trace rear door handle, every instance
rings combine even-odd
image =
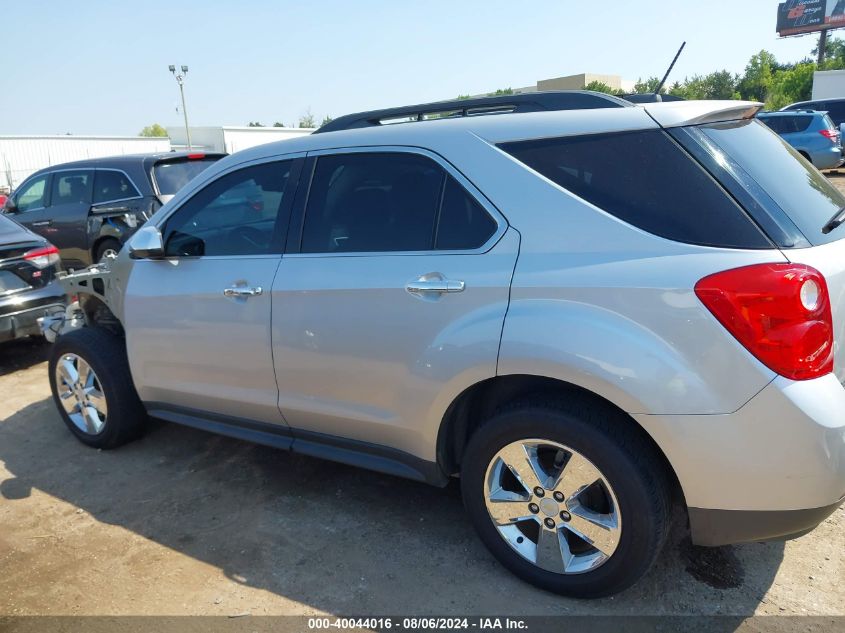
[[[465,281],[451,280],[425,275],[418,279],[407,284],[405,289],[412,294],[431,294],[454,293],[464,292],[465,286]]]
[[[261,286],[255,287],[237,286],[233,286],[224,289],[222,294],[226,297],[245,297],[258,296],[263,294],[263,290]]]

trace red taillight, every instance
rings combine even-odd
[[[37,267],[41,269],[45,268],[49,266],[58,264],[60,260],[59,252],[57,248],[51,244],[47,246],[31,250],[24,253],[23,258],[32,263]]]
[[[839,133],[836,131],[828,129],[823,129],[818,132],[833,142],[837,142],[839,138]]]
[[[204,159],[206,154],[202,153],[191,153],[187,155],[187,159],[193,160],[200,159]]]
[[[818,377],[833,371],[833,337],[832,316],[827,286],[823,275],[813,268],[798,264],[779,263],[754,265],[720,272],[701,279],[695,286],[696,295],[730,333],[764,364],[778,374],[794,380],[805,380]]]

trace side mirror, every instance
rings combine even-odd
[[[19,210],[10,196],[6,201],[4,207],[0,211],[6,214],[17,214]]]
[[[145,226],[135,233],[129,241],[127,245],[130,258],[135,259],[160,259],[164,257],[164,247],[162,235],[158,228],[154,226]]]

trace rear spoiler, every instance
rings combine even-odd
[[[725,100],[703,101],[690,101],[641,104],[647,113],[662,127],[667,128],[752,118],[763,108],[763,104],[758,102]]]

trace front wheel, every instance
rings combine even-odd
[[[49,376],[54,401],[64,422],[72,433],[86,445],[104,449],[117,447],[137,437],[141,431],[147,415],[132,382],[123,340],[103,329],[85,327],[60,336],[52,347],[49,363]]]
[[[614,594],[632,585],[648,570],[661,550],[669,528],[670,496],[663,466],[654,448],[615,408],[579,399],[571,401],[519,403],[494,416],[471,437],[462,465],[461,482],[465,506],[481,539],[499,561],[519,577],[538,587],[571,597],[594,598]]]

